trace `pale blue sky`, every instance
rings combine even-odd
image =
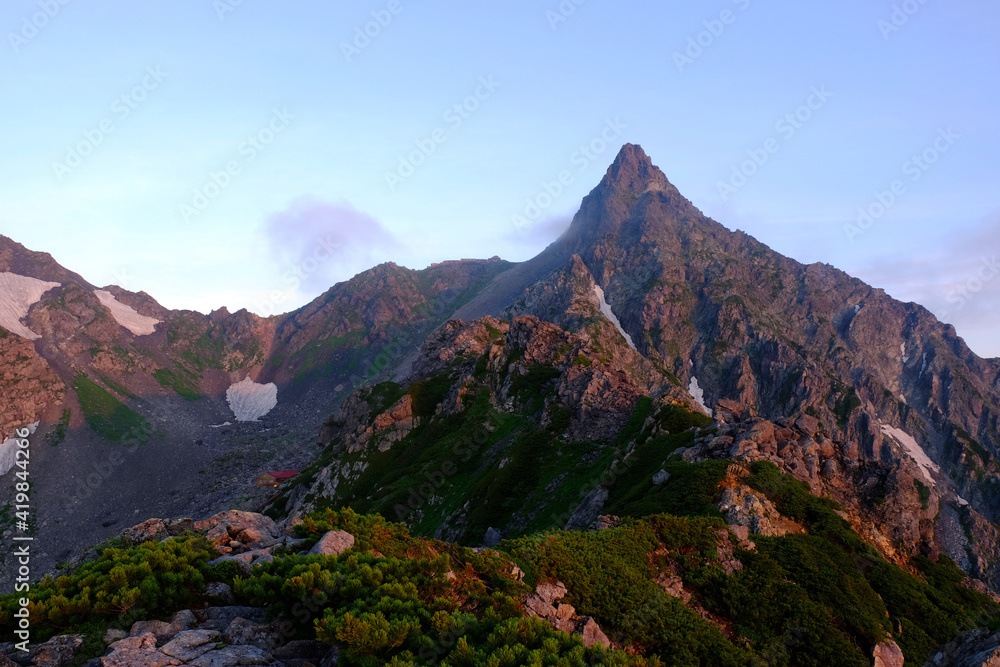
[[[0,131],[0,231],[97,282],[147,291],[167,306],[209,310],[223,305],[262,312],[291,310],[363,268],[388,259],[417,269],[445,258],[493,256],[521,261],[538,252],[570,217],[625,141],[640,143],[673,182],[707,214],[800,260],[829,262],[952,321],[980,354],[1000,356],[1000,275],[981,267],[1000,246],[1000,86],[1000,5],[982,0],[847,0],[834,4],[715,0],[706,3],[585,1],[558,23],[559,0],[466,3],[396,0],[345,3],[187,0],[108,1],[8,0],[0,10],[0,94],[6,104]],[[512,219],[566,170],[572,180],[525,230]],[[896,180],[900,196],[861,234],[844,232]],[[719,193],[751,150],[768,160],[734,192]],[[410,175],[390,185],[386,176],[417,148],[416,141],[435,149]],[[926,169],[903,166],[916,153],[934,158],[937,136],[950,128],[952,137]],[[378,17],[370,43],[345,55],[345,46]],[[610,140],[603,152],[586,157],[576,151],[602,136]],[[705,46],[687,62],[675,56],[700,38]],[[912,12],[890,33],[894,5]],[[68,150],[99,141],[78,163]],[[808,121],[778,125],[779,119],[797,112]]]

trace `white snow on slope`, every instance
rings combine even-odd
[[[930,473],[933,471],[940,472],[939,468],[927,455],[912,436],[899,429],[883,424],[881,427],[883,434],[890,436],[900,444],[917,464],[929,484],[934,485],[935,483]]]
[[[227,391],[227,400],[237,420],[243,422],[256,421],[274,408],[277,403],[277,387],[274,383],[258,384],[248,377],[239,383],[233,384]]]
[[[713,416],[713,412],[704,402],[704,390],[700,387],[696,377],[692,376],[688,389],[689,393],[693,396],[699,405],[705,412],[709,416]]]
[[[19,321],[27,316],[29,308],[40,300],[42,295],[47,291],[60,285],[60,283],[44,281],[8,272],[0,272],[0,326],[12,333],[30,340],[35,340],[40,337]]]
[[[14,467],[16,462],[16,452],[19,448],[18,443],[21,439],[17,437],[12,437],[0,444],[0,475],[4,475]],[[34,434],[40,422],[36,422],[27,426],[29,433]]]
[[[103,305],[108,309],[119,324],[136,335],[148,335],[155,332],[155,326],[160,320],[142,315],[129,306],[118,301],[111,292],[97,289],[94,293]]]
[[[594,290],[599,300],[599,310],[607,319],[613,323],[626,340],[628,344],[632,349],[637,349],[630,335],[626,333],[617,317],[613,312],[609,304],[606,302],[603,290],[600,286],[595,285]]]

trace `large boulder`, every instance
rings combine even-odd
[[[344,531],[337,530],[327,532],[316,544],[310,551],[310,555],[341,555],[349,549],[354,546],[355,542],[354,536]]]
[[[208,607],[195,612],[201,628],[214,629],[221,633],[226,631],[234,620],[239,617],[250,621],[262,623],[266,620],[264,610],[259,608],[242,606],[226,606],[222,607]]]
[[[281,634],[273,624],[253,622],[238,616],[230,624],[222,636],[223,642],[233,645],[252,645],[265,650],[272,650],[281,640]]]
[[[38,667],[61,667],[72,664],[75,658],[76,652],[82,645],[84,641],[84,635],[61,635],[53,637],[47,641],[32,648],[30,654],[31,665]]]
[[[251,666],[280,667],[267,651],[254,646],[238,645],[240,646],[228,646],[210,651],[186,664],[195,667],[247,667]]]
[[[904,663],[904,657],[902,652],[898,645],[892,641],[888,641],[875,646],[873,653],[874,667],[903,667]]]
[[[147,633],[141,636],[126,638],[114,643],[110,647],[111,651],[105,656],[101,658],[101,666],[106,667],[164,667],[183,664],[180,660],[160,652],[157,648],[155,635]]]
[[[606,648],[610,647],[611,642],[593,618],[588,617],[582,624],[578,632],[580,634],[584,644],[589,648],[599,644]]]
[[[188,662],[199,657],[215,648],[220,637],[219,632],[214,630],[188,630],[178,634],[161,649],[162,653],[175,658],[184,662]]]

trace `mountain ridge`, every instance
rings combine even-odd
[[[416,271],[387,262],[340,283],[291,313],[263,318],[245,310],[202,313],[165,309],[149,295],[111,286],[105,288],[121,305],[160,322],[151,336],[126,331],[94,293],[94,286],[48,257],[0,237],[0,268],[60,283],[29,308],[24,322],[41,336],[27,356],[35,360],[6,381],[37,380],[48,366],[50,390],[32,389],[0,426],[41,419],[40,438],[67,442],[43,451],[41,466],[59,456],[63,471],[109,455],[109,414],[141,426],[138,437],[149,441],[148,461],[136,459],[132,470],[156,469],[172,450],[190,456],[190,462],[170,465],[182,480],[163,486],[179,500],[158,506],[160,514],[182,514],[207,501],[217,510],[264,501],[240,483],[268,464],[287,468],[338,455],[328,449],[337,412],[350,404],[361,409],[353,390],[392,380],[406,396],[407,387],[446,388],[440,372],[460,373],[489,394],[491,409],[503,416],[544,405],[544,414],[518,414],[519,430],[549,432],[556,425],[574,439],[591,431],[610,443],[635,415],[641,397],[699,411],[688,389],[700,389],[709,408],[728,400],[771,422],[809,415],[844,452],[837,465],[893,470],[908,467],[906,447],[911,437],[940,470],[929,481],[942,501],[942,534],[959,535],[947,546],[928,532],[926,548],[945,548],[965,570],[995,585],[1000,579],[1000,546],[989,521],[999,516],[1000,361],[976,357],[954,330],[917,304],[905,304],[829,265],[800,263],[773,251],[743,231],[731,231],[708,217],[684,197],[638,145],[626,144],[595,188],[585,197],[568,230],[534,258],[514,265],[499,259],[444,262]],[[227,388],[247,379],[278,385],[278,406],[258,423],[223,425],[233,419],[224,398]],[[77,523],[110,527],[126,520],[123,512],[106,508],[116,483],[99,488]],[[507,326],[524,332],[498,347],[450,349],[433,341],[452,334],[490,337]],[[568,396],[597,398],[615,386],[630,396],[588,428],[588,411]],[[465,384],[449,385],[445,403],[421,407],[432,421],[441,404],[462,413]],[[209,502],[190,475],[204,465],[220,476]],[[525,384],[566,392],[560,399],[539,395],[540,403],[517,399]],[[534,346],[548,351],[529,363],[510,356]],[[393,404],[384,419],[394,424],[413,408]],[[486,355],[487,383],[465,355]],[[47,528],[71,545],[83,538],[48,523]],[[51,480],[42,495],[58,506],[58,480]],[[450,368],[427,359],[430,348],[449,358]],[[577,351],[574,359],[556,351],[565,344]],[[11,369],[21,352],[6,351]],[[602,297],[615,317],[600,313]]]

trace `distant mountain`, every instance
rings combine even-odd
[[[387,263],[337,285],[296,312],[268,318],[222,309],[209,314],[165,309],[146,293],[133,293],[112,285],[100,290],[44,253],[34,253],[6,237],[0,237],[0,420],[0,443],[26,424],[42,422],[33,439],[34,500],[40,532],[51,546],[37,566],[50,567],[87,541],[116,533],[137,515],[199,513],[207,508],[254,507],[267,498],[251,481],[266,469],[303,467],[315,453],[315,436],[323,418],[355,387],[387,374],[480,286],[509,265],[499,259],[445,263],[418,272]],[[274,385],[277,392],[277,404],[253,422],[238,422],[226,394]],[[0,445],[0,474],[11,470],[14,441]],[[4,513],[0,532],[11,535],[14,516]]]

